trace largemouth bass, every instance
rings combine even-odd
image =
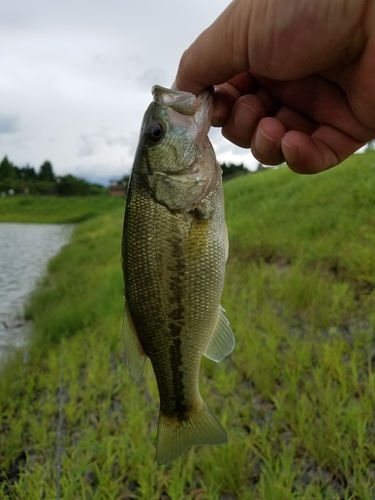
[[[154,86],[152,90],[154,99],[145,113],[129,185],[124,222],[122,258],[125,287],[124,338],[126,363],[131,375],[136,381],[140,380],[146,358],[150,358],[156,378],[160,397],[160,408],[156,458],[159,465],[173,461],[193,445],[213,445],[226,443],[227,439],[224,429],[201,398],[199,390],[199,369],[202,355],[218,362],[231,352],[234,346],[234,336],[220,305],[228,247],[222,186],[222,173],[207,135],[212,111],[212,96],[209,90],[196,97],[190,93]]]

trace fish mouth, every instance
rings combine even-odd
[[[210,124],[213,109],[212,102],[213,89],[208,89],[204,91],[198,96],[188,92],[165,88],[159,85],[154,85],[152,88],[152,92],[155,102],[164,109],[171,109],[185,116],[194,116],[194,120],[198,126],[204,122],[209,122]]]

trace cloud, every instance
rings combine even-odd
[[[97,148],[97,143],[96,145],[97,140],[95,136],[85,135],[87,134],[82,134],[80,138],[80,145],[77,152],[77,156],[80,158],[90,156],[92,156]]]
[[[96,153],[102,148],[106,146],[111,147],[129,148],[132,152],[135,147],[136,135],[133,131],[127,136],[121,135],[113,136],[109,135],[107,131],[101,131],[97,132],[80,134],[80,144],[77,152],[77,156],[80,157],[90,156]]]
[[[130,139],[124,136],[118,136],[116,137],[104,137],[104,139],[105,143],[109,146],[116,146],[127,147],[131,144]]]
[[[125,169],[123,160],[103,162],[96,162],[94,158],[92,161],[88,160],[81,164],[74,165],[73,170],[75,176],[106,186],[109,185],[110,180],[120,180],[125,174],[129,174],[130,170]]]
[[[93,61],[97,64],[104,64],[106,61],[106,57],[102,54],[98,54],[93,57]]]
[[[219,163],[225,163],[244,164],[245,167],[251,170],[255,170],[258,166],[259,162],[253,156],[250,149],[240,148],[222,136],[220,128],[210,128],[209,137],[214,148],[217,159]]]
[[[12,115],[3,115],[5,116],[0,116],[0,134],[13,134],[18,132],[20,128],[19,125],[19,119],[16,115],[10,116]]]
[[[161,68],[150,68],[140,75],[137,79],[137,81],[140,85],[142,87],[147,90],[150,90],[152,86],[156,84],[163,85],[168,85],[172,82],[168,82],[167,78],[168,76],[166,71]]]
[[[0,148],[17,165],[39,165],[47,158],[51,161],[57,175],[69,174],[106,179],[119,178],[130,171],[138,141],[140,125],[145,111],[152,99],[150,90],[153,84],[168,85],[173,81],[181,55],[193,41],[229,4],[230,0],[217,0],[211,3],[203,3],[199,0],[184,1],[176,8],[175,0],[132,2],[121,0],[109,0],[105,3],[88,0],[59,2],[57,16],[55,3],[44,0],[1,0],[0,33],[0,67],[4,69],[0,75],[1,108],[0,113]]]

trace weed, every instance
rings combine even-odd
[[[20,352],[3,369],[0,381],[0,497],[6,499],[57,498],[96,499],[193,499],[198,500],[371,499],[375,497],[375,427],[373,413],[375,401],[374,333],[375,329],[375,256],[374,252],[375,188],[374,154],[370,152],[350,158],[344,165],[316,177],[297,176],[284,167],[226,182],[226,207],[230,245],[223,302],[238,342],[233,353],[219,365],[203,359],[201,378],[202,395],[228,431],[229,443],[220,447],[195,447],[173,464],[158,468],[154,460],[158,410],[157,388],[149,362],[138,387],[124,369],[121,321],[123,287],[120,263],[122,209],[115,205],[96,207],[101,214],[78,225],[70,243],[50,263],[48,275],[26,308],[36,327],[26,363]],[[81,203],[80,213],[93,213],[91,202]],[[59,431],[61,448],[59,461],[57,449]]]

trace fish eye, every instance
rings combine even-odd
[[[159,122],[152,122],[147,128],[145,132],[145,135],[148,141],[154,144],[156,144],[162,140],[164,136],[164,129],[163,125]]]

